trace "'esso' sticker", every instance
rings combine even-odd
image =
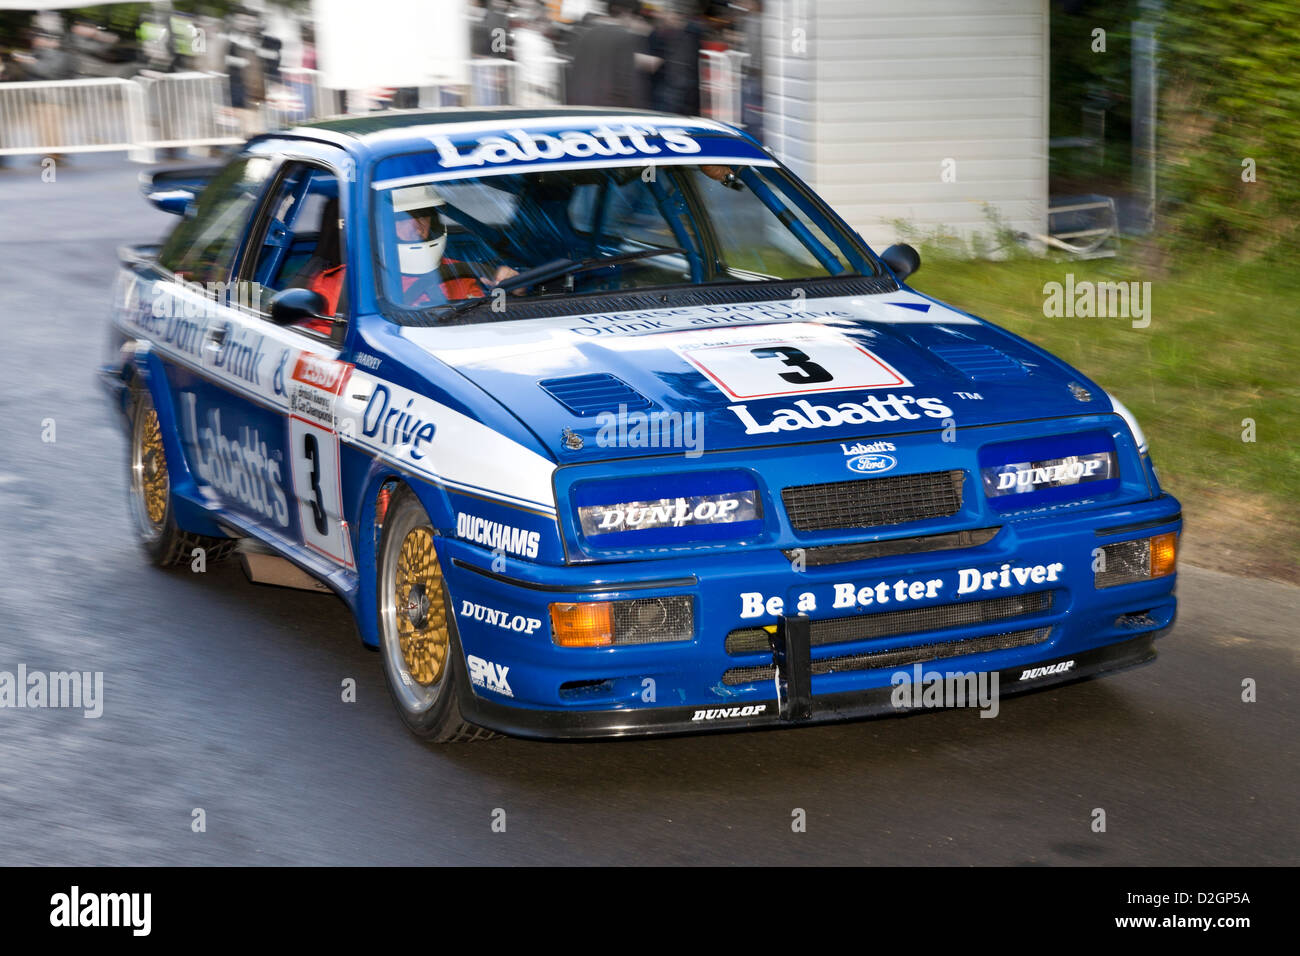
[[[336,393],[345,373],[351,366],[345,363],[322,358],[304,351],[299,356],[295,364],[292,376],[294,380],[317,387],[331,393]]]

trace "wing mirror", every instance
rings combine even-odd
[[[154,206],[163,211],[174,215],[185,216],[195,198],[194,194],[186,190],[160,190],[146,194],[147,198]]]
[[[185,216],[208,182],[223,167],[217,166],[200,166],[196,167],[163,168],[145,171],[139,175],[140,188],[147,200],[161,210],[176,215]]]
[[[320,318],[329,319],[324,313],[328,310],[328,302],[322,294],[306,288],[289,288],[276,293],[269,301],[270,319],[275,325],[288,325],[310,319]]]
[[[916,249],[907,244],[895,244],[885,249],[880,258],[890,269],[898,280],[902,281],[919,269],[921,264],[920,256]]]

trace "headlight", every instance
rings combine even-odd
[[[1147,441],[1138,422],[1129,409],[1112,394],[1107,392],[1115,412],[1121,416],[1130,428],[1140,454],[1145,454],[1148,449]]]
[[[635,546],[739,538],[762,529],[761,497],[755,479],[746,472],[732,471],[587,482],[575,486],[574,497],[579,527],[583,536],[599,546]]]
[[[980,450],[981,479],[985,495],[995,509],[1018,508],[1087,495],[1104,493],[1118,487],[1117,461],[1111,436],[1102,430],[1075,434],[988,445]]]
[[[687,595],[603,602],[563,602],[549,604],[553,643],[565,647],[596,647],[686,641],[693,637],[694,623],[693,598]]]
[[[1144,538],[1108,545],[1101,549],[1101,561],[1094,561],[1094,582],[1097,589],[1156,578],[1173,574],[1176,570],[1177,532],[1168,532],[1148,538]]]

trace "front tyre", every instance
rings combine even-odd
[[[218,561],[232,552],[236,542],[231,539],[213,538],[186,532],[178,527],[173,511],[170,479],[157,412],[146,390],[138,389],[132,403],[129,469],[129,503],[139,542],[152,562],[161,567],[171,567],[193,561],[195,549],[203,549],[206,563]]]
[[[433,527],[414,493],[404,485],[392,493],[385,513],[377,563],[378,609],[381,658],[388,688],[404,724],[417,736],[429,742],[444,743],[485,738],[493,734],[462,720],[456,676],[463,665],[449,610],[450,604],[436,551]]]

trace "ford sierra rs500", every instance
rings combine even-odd
[[[144,178],[150,200],[181,217],[161,244],[123,249],[104,378],[126,425],[131,512],[146,553],[163,566],[238,550],[255,578],[328,587],[351,609],[362,642],[377,649],[397,711],[415,735],[440,742],[499,733],[546,738],[579,738],[775,726],[897,712],[897,683],[914,668],[998,676],[1004,694],[1145,663],[1172,621],[1180,505],[1160,488],[1140,426],[1119,401],[1083,374],[1025,340],[908,287],[920,257],[906,245],[876,252],[768,150],[742,132],[704,119],[590,109],[398,112],[328,121],[252,139],[219,168],[162,171]]]

